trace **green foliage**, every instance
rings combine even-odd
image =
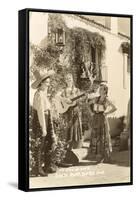
[[[91,48],[95,49],[97,48],[101,53],[102,58],[104,56],[105,48],[106,48],[105,41],[104,37],[102,36],[98,33],[94,33],[82,28],[77,27],[72,29],[71,28],[69,35],[69,46],[70,52],[69,50],[70,55],[69,55],[71,66],[72,66],[71,69],[74,76],[75,84],[78,88],[86,90],[89,86],[90,84],[89,80],[83,80],[84,84],[82,82],[81,74],[83,73],[83,68],[85,64],[85,63],[89,61],[90,63],[92,62],[91,57]],[[96,74],[96,70],[93,69],[92,72],[93,70]],[[83,86],[84,85],[84,88]]]
[[[33,53],[33,63],[31,67],[31,71],[33,72],[37,67],[37,69],[40,68],[53,69],[55,64],[56,64],[56,61],[58,61],[60,53],[59,54],[59,49],[54,45],[53,44],[49,44],[47,47],[43,48],[41,48],[35,45],[31,44],[31,49]]]
[[[66,128],[62,118],[54,118],[53,121],[55,132],[57,138],[57,142],[54,141],[54,136],[52,131],[51,131],[47,138],[46,137],[45,148],[45,153],[43,157],[42,158],[43,162],[45,165],[45,168],[48,169],[52,166],[52,164],[60,163],[65,157],[67,149],[67,145],[65,141],[65,128]],[[39,138],[35,138],[33,133],[32,126],[32,118],[33,108],[32,106],[28,109],[30,110],[29,119],[29,170],[30,176],[31,176],[35,175],[36,161],[37,160],[36,156],[36,147],[37,149],[36,139],[38,139]],[[52,126],[51,125],[51,123],[49,123],[49,126]],[[44,162],[46,158],[46,163],[45,163]],[[52,130],[50,127],[49,129]],[[37,144],[40,145],[40,144],[41,143]]]
[[[95,32],[91,32],[85,29],[77,27],[78,28],[71,29],[71,34],[72,40],[78,40],[81,44],[82,42],[82,46],[85,48],[88,44],[89,48],[93,47],[94,48],[100,48],[101,50],[105,50],[106,46],[105,44],[105,40],[104,37],[99,34],[100,33]],[[83,50],[85,49],[80,49]]]
[[[29,108],[29,171],[30,175],[33,175],[33,172],[35,168],[36,163],[35,156],[35,140],[33,136],[32,123],[32,112],[33,110],[31,106]]]
[[[34,78],[33,73],[36,69],[40,70],[45,69],[49,70],[53,69],[55,71],[55,75],[53,77],[52,75],[50,87],[51,96],[54,96],[59,89],[65,87],[66,85],[66,79],[65,77],[68,72],[69,74],[69,69],[65,67],[66,66],[60,64],[59,59],[60,53],[61,53],[58,47],[53,44],[49,44],[46,48],[40,48],[34,45],[31,46],[33,53],[33,63],[30,69],[31,75],[31,79],[33,80]]]
[[[51,30],[51,32],[55,33],[56,31],[56,29],[61,28],[66,29],[64,30],[68,29],[63,19],[62,14],[58,14],[52,13],[54,14],[49,14],[49,18],[48,23]]]

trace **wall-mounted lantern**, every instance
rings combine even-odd
[[[55,41],[57,46],[64,47],[65,45],[65,32],[63,28],[57,28],[56,30]]]

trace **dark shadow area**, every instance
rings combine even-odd
[[[10,182],[7,184],[14,188],[18,189],[18,183],[16,182]]]
[[[120,151],[118,152],[113,152],[111,158],[111,163],[109,164],[114,164],[119,166],[130,167],[130,151]]]
[[[121,166],[128,167],[130,167],[130,151],[126,150],[128,151],[122,151],[112,152],[111,156],[111,160],[108,162],[102,161],[102,163]],[[94,160],[90,158],[92,157],[88,154],[83,160],[87,160],[91,162],[80,162],[79,165],[81,164],[81,166],[84,165],[84,166],[87,165],[95,165],[101,163]]]
[[[98,163],[95,161],[91,161],[87,162],[80,162],[76,165],[79,166],[85,166],[96,165]]]

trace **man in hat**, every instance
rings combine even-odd
[[[33,118],[32,124],[33,132],[35,140],[35,146],[36,170],[36,175],[44,176],[48,176],[46,172],[56,172],[56,166],[51,163],[51,160],[49,155],[47,160],[46,156],[50,150],[51,151],[56,140],[52,122],[51,108],[51,104],[48,92],[48,89],[50,85],[50,78],[54,73],[55,72],[51,70],[45,73],[42,71],[37,71],[37,69],[34,73],[36,80],[32,83],[31,87],[36,90],[33,101]],[[44,168],[43,169],[42,164],[44,164]]]

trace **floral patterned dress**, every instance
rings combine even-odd
[[[107,98],[102,102],[100,101],[100,97],[96,97],[90,105],[90,108],[93,113],[92,122],[92,132],[90,142],[90,155],[94,156],[95,157],[105,158],[106,159],[110,158],[110,154],[112,150],[112,148],[110,134],[109,124],[107,119],[105,115],[104,116],[104,111],[106,110],[109,105],[110,107],[110,102]]]
[[[70,107],[66,113],[64,114],[63,115],[64,120],[66,125],[65,134],[65,139],[67,143],[69,143],[71,149],[74,148],[81,148],[82,144],[83,133],[82,132],[81,114],[80,107],[78,103],[78,101],[75,105],[75,106]],[[72,90],[68,88],[64,91],[64,96],[69,99],[71,99],[79,95],[79,92],[77,88],[73,88],[73,90]]]

